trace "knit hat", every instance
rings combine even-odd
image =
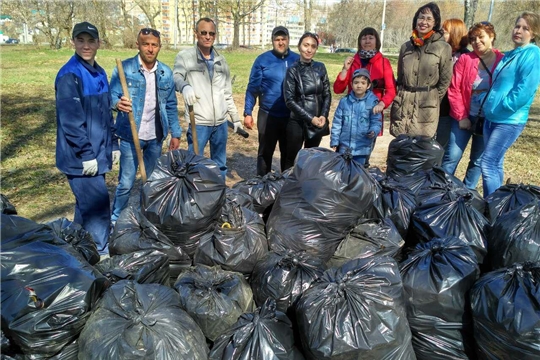
[[[366,77],[371,84],[371,81],[370,74],[368,70],[364,68],[361,68],[356,70],[353,73],[352,79],[351,81],[360,76]]]

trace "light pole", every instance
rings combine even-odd
[[[386,27],[385,22],[386,3],[386,0],[384,0],[383,5],[383,12],[382,17],[381,32],[380,36],[381,46],[381,50],[380,48],[381,53],[383,53],[383,49],[384,33]]]

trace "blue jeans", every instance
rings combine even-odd
[[[87,231],[91,234],[100,255],[108,254],[108,245],[110,226],[110,208],[109,195],[105,180],[105,175],[89,176],[75,176],[67,175],[68,182],[75,197],[76,201],[74,218],[74,222],[80,224]]]
[[[472,131],[459,129],[459,122],[453,119],[450,135],[443,159],[442,167],[447,173],[454,174],[470,139],[472,136],[472,142],[470,156],[465,177],[463,181],[466,187],[475,190],[481,174],[481,159],[484,149],[484,141],[483,136],[473,135]],[[468,118],[474,123],[476,119],[475,115]]]
[[[366,160],[368,155],[356,155],[358,156],[353,156],[353,160],[360,164],[361,165],[365,165]]]
[[[227,172],[226,159],[226,149],[228,134],[228,126],[226,120],[223,124],[215,126],[210,126],[196,125],[197,136],[199,151],[199,155],[204,156],[204,150],[207,143],[210,142],[210,158],[215,162],[216,162],[225,181]],[[190,126],[187,132],[188,150],[194,152],[192,135]]]
[[[493,123],[486,119],[484,125],[484,145],[485,149],[481,162],[481,167],[483,179],[483,195],[486,197],[495,191],[503,184],[504,178],[503,166],[505,153],[508,149],[516,140],[523,131],[525,124],[505,124]]]
[[[126,140],[120,140],[120,165],[118,181],[113,206],[111,221],[116,222],[122,212],[127,206],[131,191],[134,185],[137,173],[138,161],[134,143]],[[162,143],[155,140],[139,140],[140,146],[143,153],[143,161],[147,178],[149,178],[153,171],[156,164],[157,160],[161,155],[162,151]]]
[[[443,148],[446,148],[449,141],[451,130],[452,132],[452,124],[457,121],[450,116],[443,116],[438,118],[439,120],[436,135],[436,139]]]

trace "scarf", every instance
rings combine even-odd
[[[419,38],[418,33],[416,29],[412,31],[411,41],[415,46],[420,47],[424,45],[426,40],[430,38],[435,32],[436,31],[432,30],[422,37],[420,37]]]
[[[362,59],[370,59],[376,55],[378,51],[376,49],[370,50],[365,50],[361,49],[359,52],[359,57]]]

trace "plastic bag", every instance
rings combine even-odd
[[[488,250],[491,266],[495,269],[510,266],[515,263],[519,263],[527,261],[536,262],[540,262],[540,197],[512,211],[507,212],[497,217],[493,225],[488,242]]]
[[[290,249],[296,251],[305,251],[326,261],[332,256],[340,242],[372,205],[376,193],[373,180],[363,167],[354,161],[349,153],[341,154],[322,148],[310,148],[299,151],[292,173],[285,182],[272,210],[267,225],[268,238],[271,249],[278,250]]]
[[[364,219],[354,228],[340,244],[332,257],[327,264],[328,267],[338,267],[353,259],[387,255],[392,257],[399,261],[401,255],[401,251],[405,243],[398,231],[390,219]]]
[[[384,179],[380,181],[381,189],[381,197],[384,217],[389,218],[393,223],[403,238],[406,238],[412,214],[416,207],[416,196],[411,190],[394,181],[388,181],[388,179]]]
[[[480,272],[474,252],[469,245],[455,236],[442,239],[436,238],[424,244],[418,244],[405,261],[400,264],[400,268],[407,307],[408,319],[412,334],[412,342],[417,358],[429,360],[464,359],[474,358],[474,346],[472,316],[470,312],[468,293],[479,276]]]
[[[60,218],[58,219],[47,223],[47,224],[57,236],[61,238],[71,245],[92,265],[96,264],[100,260],[100,256],[98,252],[94,241],[91,234],[80,225],[65,218]]]
[[[281,252],[271,252],[256,264],[251,277],[250,282],[256,304],[261,307],[268,298],[273,298],[276,302],[276,309],[281,312],[288,313],[289,309],[293,306],[304,291],[306,291],[315,280],[321,277],[326,268],[325,264],[319,258],[313,257],[304,252],[295,252],[290,250]]]
[[[245,181],[241,181],[233,185],[233,189],[237,191],[251,196],[253,199],[254,210],[262,215],[268,215],[286,179],[282,174],[271,172],[262,177],[258,176],[254,178]]]
[[[233,325],[244,312],[252,311],[254,307],[253,296],[251,289],[241,274],[222,270],[218,267],[209,267],[202,264],[184,271],[179,276],[174,286],[180,295],[180,305],[195,321],[209,340],[213,341]]]
[[[211,160],[184,150],[175,150],[165,154],[158,159],[155,169],[147,182],[143,185],[142,204],[142,212],[150,222],[157,226],[175,245],[179,245],[190,257],[194,255],[200,236],[213,229],[213,224],[219,219],[221,210],[225,202],[225,184],[217,164]]]
[[[56,237],[46,225],[39,224],[14,216],[2,215],[1,289],[2,328],[8,337],[25,353],[42,356],[53,356],[61,351],[63,347],[75,339],[81,331],[98,299],[109,284],[108,280],[100,274],[70,245]],[[26,233],[16,234],[16,230],[24,229],[30,230]],[[3,221],[7,218],[14,221]]]
[[[156,284],[139,284],[133,281],[120,281],[109,289],[102,298],[97,309],[93,312],[79,338],[79,360],[96,359],[109,360],[113,359],[200,360],[207,359],[208,350],[203,333],[190,316],[179,306],[180,302],[179,295],[171,288]]]
[[[228,221],[228,215],[231,210],[238,205],[246,208],[252,211],[255,211],[255,208],[253,204],[254,199],[249,195],[240,191],[235,189],[231,189],[227,188],[226,191],[226,200],[221,213],[221,221],[224,222]]]
[[[531,201],[540,199],[540,187],[532,185],[516,184],[508,184],[500,187],[494,192],[486,197],[486,215],[491,222],[494,223],[498,216],[505,214],[505,213],[519,208],[531,202]]]
[[[385,256],[362,259],[356,259],[348,262],[341,267],[328,269],[316,283],[302,295],[297,304],[296,309],[299,330],[305,356],[311,359],[336,359],[401,360],[416,359],[411,343],[411,335],[407,320],[401,280],[397,264],[392,258]]]
[[[227,221],[216,225],[213,233],[202,236],[194,256],[194,264],[202,264],[210,266],[219,265],[225,270],[240,272],[245,275],[250,275],[257,261],[263,257],[268,251],[268,243],[266,237],[264,223],[257,213],[246,208],[237,205],[231,207],[228,212]]]
[[[16,209],[6,196],[2,194],[0,194],[0,211],[2,214],[11,215],[17,215],[17,213]]]
[[[411,136],[404,134],[397,137],[390,142],[388,150],[386,174],[391,177],[402,176],[415,173],[421,170],[429,170],[435,166],[441,165],[444,152],[444,148],[433,138],[422,136]]]
[[[471,290],[471,302],[474,324],[474,334],[477,345],[479,358],[484,359],[510,359],[531,360],[540,358],[540,263],[523,263],[515,264],[510,267],[487,273],[478,280]]]
[[[276,309],[275,301],[269,298],[261,307],[256,309],[255,312],[243,314],[233,326],[217,339],[209,355],[209,359],[222,360],[222,359],[237,360],[303,360],[304,358],[294,344],[294,339],[291,322],[286,315]]]
[[[95,265],[95,268],[105,276],[113,283],[123,280],[132,280],[142,284],[155,283],[165,285],[169,285],[169,262],[166,255],[156,250],[143,250],[127,254],[114,256],[106,259]]]
[[[489,221],[472,204],[472,198],[470,194],[466,196],[460,196],[455,200],[437,204],[433,203],[417,207],[412,216],[411,220],[411,224],[406,242],[408,246],[415,246],[418,242],[426,243],[435,238],[443,238],[451,236],[455,236],[468,243],[475,252],[479,263],[482,264],[487,252],[487,240],[490,228]]]

